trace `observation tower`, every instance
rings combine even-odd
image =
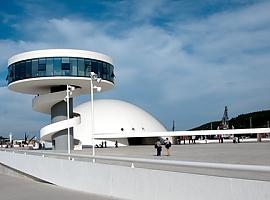
[[[40,130],[40,134],[41,140],[47,141],[51,141],[55,150],[65,150],[70,146],[73,150],[73,146],[79,141],[73,138],[73,127],[81,123],[81,115],[73,112],[73,97],[85,94],[90,94],[91,90],[94,92],[100,89],[104,91],[111,89],[114,85],[114,67],[112,63],[112,59],[106,55],[91,51],[67,49],[47,49],[27,52],[15,55],[8,60],[8,73],[7,77],[8,83],[8,88],[13,91],[33,95],[35,96],[32,101],[32,107],[35,111],[51,115],[51,124],[44,127]],[[89,122],[90,124],[90,115]]]

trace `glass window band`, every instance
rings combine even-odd
[[[93,59],[85,58],[63,57],[50,57],[46,58],[40,58],[24,60],[14,63],[8,66],[8,72],[7,79],[9,84],[15,81],[21,80],[29,78],[43,77],[62,76],[90,77],[91,72],[95,72],[98,77],[111,82],[114,83],[114,66],[106,62]]]

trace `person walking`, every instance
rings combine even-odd
[[[171,153],[170,152],[171,143],[167,137],[165,141],[166,142],[164,142],[167,156],[170,156]]]
[[[162,146],[159,138],[155,144],[155,147],[157,151],[157,156],[161,156]]]
[[[196,136],[194,135],[190,136],[192,137],[192,143],[195,144],[196,142]]]

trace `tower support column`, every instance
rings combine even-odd
[[[63,120],[67,120],[67,104],[64,100],[60,102],[51,107],[51,123],[53,123],[58,122]],[[52,142],[54,150],[67,150],[68,148],[68,129],[65,129],[53,134],[52,138]],[[73,98],[70,98],[69,101],[69,110],[70,116],[68,117],[72,118],[73,114]],[[71,151],[74,147],[73,136],[73,128],[70,128],[70,145]]]

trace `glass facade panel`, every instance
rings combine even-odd
[[[91,73],[91,61],[92,60],[88,59],[83,60],[85,61],[85,76],[90,77]]]
[[[12,66],[13,65],[9,66],[8,70],[8,74],[6,80],[7,78],[7,80],[9,84],[12,80],[13,74]]]
[[[46,71],[46,59],[38,59],[38,71]]]
[[[111,65],[109,65],[110,71],[110,76],[109,80],[113,82],[114,82],[115,75],[114,74],[113,66]]]
[[[13,80],[15,80],[15,65],[13,63],[12,68],[11,75]]]
[[[99,61],[98,62],[98,74],[97,72],[98,77],[102,78],[102,75],[101,77],[102,73],[103,63]]]
[[[53,66],[53,58],[47,58],[46,61],[46,76],[53,76],[54,75]]]
[[[25,77],[26,75],[26,73],[25,62],[19,62],[21,63],[16,63],[15,66],[15,79],[18,80],[19,80]]]
[[[15,66],[15,80],[19,80],[19,63],[16,63]]]
[[[45,76],[46,72],[46,59],[38,59],[38,76]]]
[[[62,59],[62,63],[70,63],[70,60],[69,62],[70,58],[68,57],[63,57]]]
[[[26,75],[26,62],[24,61],[22,62],[21,62],[19,66],[20,68],[20,79],[23,79]]]
[[[32,77],[37,77],[38,75],[38,59],[33,59],[32,62]]]
[[[27,60],[26,63],[26,78],[28,78],[32,77],[32,61],[31,60]]]
[[[58,76],[62,74],[61,71],[61,65],[62,61],[61,58],[53,58],[53,61],[54,75],[57,75],[55,76],[59,75]]]
[[[78,61],[78,76],[85,76],[84,70],[85,71],[84,59],[79,58]]]
[[[62,58],[61,71],[62,69],[62,75],[70,75],[70,63],[69,58]]]
[[[91,71],[97,74],[98,74],[98,62],[96,60],[92,60],[92,70]]]
[[[97,74],[101,78],[109,81],[114,82],[114,77],[113,66],[105,62],[100,61],[92,59],[77,58],[61,57],[55,57],[53,58],[45,58],[31,59],[17,62],[13,64],[8,67],[8,73],[7,77],[8,83],[12,83],[14,81],[20,80],[28,78],[42,77],[59,76],[73,76],[90,77],[91,71]]]
[[[106,63],[102,63],[102,69],[101,73],[102,77],[100,78],[107,80],[108,80],[108,73],[109,69],[107,68],[107,64]]]
[[[70,58],[71,71],[71,75],[73,76],[77,76],[78,75],[77,68],[78,64],[77,66],[77,58]]]

